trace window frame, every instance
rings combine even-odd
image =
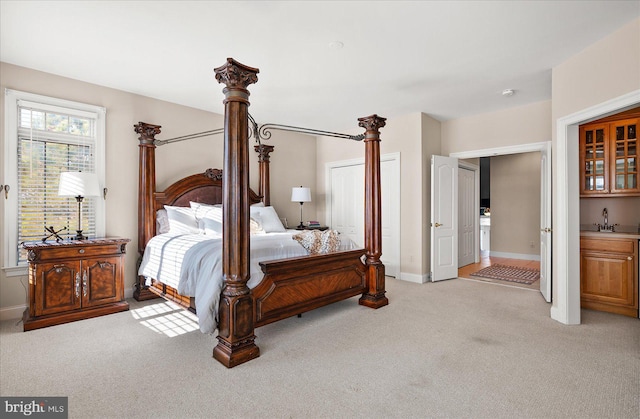
[[[19,101],[32,102],[47,108],[52,108],[64,113],[71,113],[75,111],[81,114],[91,113],[96,117],[95,172],[98,176],[100,186],[104,188],[106,184],[105,174],[106,170],[105,136],[106,128],[106,108],[98,106],[5,88],[5,104],[4,167],[4,184],[9,185],[10,189],[4,200],[4,223],[3,236],[4,250],[2,256],[2,268],[7,276],[21,276],[27,274],[27,266],[23,264],[18,264],[16,248],[18,244],[17,222],[18,212],[18,133],[18,115]],[[96,218],[95,222],[96,234],[99,238],[105,235],[106,217],[105,198],[96,200]]]

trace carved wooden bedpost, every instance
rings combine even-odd
[[[247,85],[257,82],[258,69],[245,66],[229,57],[224,65],[215,69],[216,79],[227,86],[222,90],[225,95],[224,148],[223,179],[223,232],[222,269],[224,284],[219,305],[218,343],[213,352],[213,357],[229,368],[243,363],[259,356],[259,349],[254,342],[254,312],[253,297],[246,283],[250,277],[249,254],[249,205],[248,105],[249,106]]]
[[[382,252],[381,186],[380,177],[380,135],[379,128],[384,127],[386,119],[375,115],[359,118],[359,126],[365,128],[365,236],[366,261],[367,269],[368,289],[359,300],[359,304],[373,308],[379,308],[388,304],[388,300],[385,294],[385,268],[380,259]]]
[[[260,176],[259,193],[265,206],[270,206],[270,171],[269,166],[270,162],[270,158],[269,154],[274,150],[274,146],[262,144],[254,146],[255,151],[259,154],[259,168]]]
[[[155,234],[155,221],[154,194],[156,189],[155,166],[155,136],[161,132],[161,126],[140,122],[134,126],[135,132],[139,134],[139,167],[144,169],[139,171],[138,226],[138,246],[139,260],[141,260],[143,254],[147,243]],[[158,298],[158,296],[149,291],[145,284],[144,277],[138,277],[134,294],[134,298],[139,301]]]

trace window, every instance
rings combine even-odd
[[[63,237],[74,234],[78,227],[78,208],[76,199],[58,196],[58,185],[61,172],[74,171],[92,172],[98,175],[100,185],[104,185],[104,149],[105,109],[100,107],[61,100],[7,89],[5,97],[5,183],[10,186],[5,205],[5,248],[3,265],[11,274],[12,268],[26,266],[27,256],[19,244],[25,241],[40,240],[47,235],[44,227],[52,227],[56,230],[66,228],[59,234]],[[82,230],[85,235],[92,237],[104,235],[104,199],[100,197],[85,197],[82,206]],[[19,269],[15,274],[23,274],[25,270]]]

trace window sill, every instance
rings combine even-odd
[[[17,267],[6,267],[1,269],[4,271],[6,277],[28,276],[28,270],[27,266],[19,266]]]

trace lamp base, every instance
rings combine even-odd
[[[82,230],[76,230],[77,233],[75,237],[73,237],[73,240],[84,240],[88,238],[82,234]]]

